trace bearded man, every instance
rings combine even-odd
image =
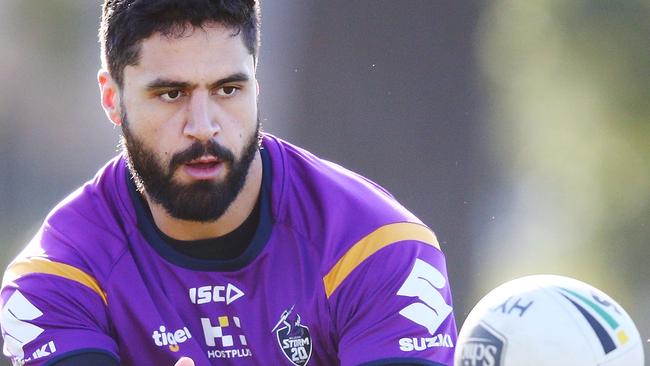
[[[98,78],[102,105],[110,121],[121,128],[123,151],[50,213],[36,236],[6,270],[1,295],[4,352],[15,364],[36,365],[411,365],[451,365],[456,331],[444,258],[433,232],[375,183],[269,134],[261,133],[257,105],[259,87],[255,76],[259,43],[259,4],[252,0],[105,0],[100,31],[102,66]]]

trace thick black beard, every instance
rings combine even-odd
[[[168,167],[163,167],[156,157],[154,152],[147,148],[143,142],[131,132],[128,126],[126,115],[123,116],[121,145],[126,156],[129,170],[138,190],[142,194],[144,190],[154,202],[161,205],[169,215],[177,219],[200,222],[213,222],[220,218],[230,206],[242,189],[246,180],[250,166],[260,145],[260,121],[258,120],[256,130],[247,143],[240,158],[236,160],[233,152],[212,140],[203,144],[196,142],[187,149],[172,156]],[[185,163],[206,155],[213,156],[223,162],[227,171],[224,180],[220,182],[213,182],[203,181],[190,184],[177,184],[173,179],[174,172]]]

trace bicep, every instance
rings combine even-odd
[[[330,301],[335,311],[335,324],[339,339],[339,357],[343,365],[367,364],[372,365],[404,365],[408,364],[425,365],[441,365],[451,363],[456,337],[456,327],[452,309],[451,294],[447,277],[444,256],[438,249],[415,241],[404,241],[387,246],[359,264],[332,294]],[[359,348],[371,351],[359,353]]]
[[[2,309],[2,333],[5,343],[4,351],[6,356],[19,363],[23,362],[27,365],[43,365],[83,350],[91,350],[112,355],[116,360],[118,352],[116,342],[110,335],[106,305],[102,298],[86,287],[62,277],[49,274],[30,274],[17,279],[3,287],[1,295]]]

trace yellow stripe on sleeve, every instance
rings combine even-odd
[[[79,269],[70,265],[58,262],[55,262],[43,257],[34,257],[32,258],[22,259],[11,264],[6,271],[3,280],[3,286],[7,283],[12,282],[21,277],[30,274],[49,274],[65,278],[76,282],[89,288],[98,294],[106,305],[107,303],[107,298],[105,293],[99,285],[96,279]]]
[[[325,287],[326,295],[329,298],[334,291],[357,266],[366,259],[379,250],[389,245],[399,241],[412,240],[422,242],[433,246],[440,249],[439,243],[431,230],[424,225],[413,223],[394,223],[380,227],[353,245],[338,261],[323,279]]]

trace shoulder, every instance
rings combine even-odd
[[[323,261],[323,269],[331,274],[331,278],[341,276],[334,276],[333,270],[351,267],[347,264],[362,262],[376,252],[396,243],[410,241],[440,250],[435,234],[415,216],[400,204],[390,193],[374,182],[337,164],[319,158],[305,150],[273,137],[267,137],[265,145],[269,147],[273,163],[273,199],[278,220],[300,232],[314,244],[319,247]]]
[[[266,136],[265,145],[270,151],[273,173],[273,192],[274,210],[278,219],[291,222],[306,229],[310,236],[322,234],[323,223],[334,224],[338,230],[342,226],[371,228],[393,222],[420,222],[413,214],[406,209],[386,190],[374,182],[333,162],[322,159],[303,149],[274,137]],[[360,233],[368,229],[360,229]]]
[[[27,274],[38,273],[57,274],[87,285],[108,277],[115,261],[122,255],[126,248],[127,236],[130,229],[129,222],[134,215],[129,207],[130,202],[125,202],[126,172],[123,159],[117,157],[106,164],[93,179],[87,182],[63,200],[49,213],[40,229],[34,237],[8,267],[3,280],[3,285]]]
[[[334,163],[321,159],[306,151],[285,142],[267,137],[266,141],[273,165],[273,195],[274,209],[278,222],[302,234],[301,250],[308,246],[313,257],[317,258],[322,283],[323,299],[327,304],[341,364],[349,365],[408,356],[414,360],[429,360],[448,363],[452,355],[456,331],[445,259],[433,231],[399,203],[391,194],[373,182]],[[406,336],[421,339],[445,339],[444,347],[425,348],[422,352],[405,355],[400,343],[409,340]],[[359,353],[359,348],[369,351]]]
[[[127,233],[125,224],[129,215],[126,202],[120,199],[120,184],[126,186],[124,162],[117,157],[99,171],[96,177],[71,194],[52,210],[35,236],[26,247],[9,265],[4,273],[0,295],[0,304],[6,317],[1,318],[6,347],[4,352],[18,363],[29,360],[39,363],[56,351],[58,356],[52,356],[52,360],[65,354],[83,349],[97,349],[117,359],[117,346],[110,336],[111,329],[107,306],[109,302],[106,291],[108,279],[115,263],[125,251]],[[22,334],[21,338],[14,338],[14,334]]]

